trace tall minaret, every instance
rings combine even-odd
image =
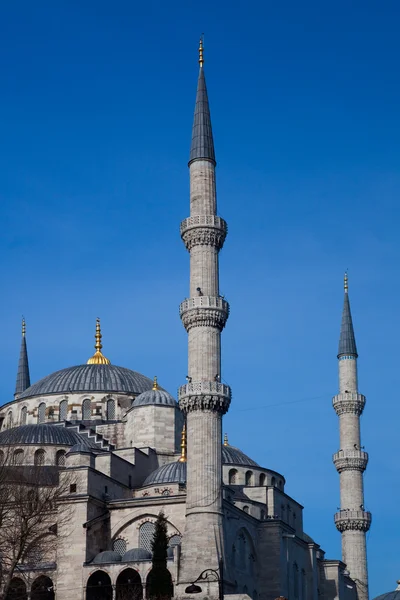
[[[342,560],[346,564],[352,578],[357,584],[358,600],[368,600],[368,582],[366,544],[366,532],[370,529],[371,519],[371,514],[364,509],[363,473],[367,467],[368,455],[361,446],[360,429],[360,417],[363,411],[366,400],[364,396],[358,392],[357,357],[358,357],[348,295],[348,278],[346,272],[344,280],[344,302],[338,355],[339,365],[339,394],[333,398],[333,406],[339,418],[340,438],[340,450],[333,457],[333,461],[340,476],[340,512],[335,513],[335,525],[342,535]]]
[[[17,375],[16,382],[15,392],[14,396],[15,398],[30,386],[30,378],[28,358],[27,350],[26,337],[26,325],[24,317],[22,320],[22,335],[20,352]]]
[[[219,295],[219,252],[223,245],[227,231],[227,224],[217,213],[215,174],[216,165],[210,115],[203,63],[203,45],[201,39],[199,51],[199,72],[189,165],[190,171],[190,216],[181,223],[181,236],[190,255],[190,296],[180,304],[180,315],[188,336],[188,367],[187,384],[179,388],[179,406],[186,415],[187,439],[187,490],[185,530],[182,543],[181,567],[179,579],[181,583],[194,581],[202,570],[209,568],[218,569],[218,561],[223,555],[222,524],[222,415],[227,412],[231,397],[230,387],[221,383],[221,332],[229,315],[229,304]]]

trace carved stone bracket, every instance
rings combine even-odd
[[[229,304],[223,299],[218,297],[200,296],[199,297],[187,299],[180,304],[180,315],[184,326],[187,332],[194,327],[208,326],[217,328],[220,332],[223,330],[229,315]]]
[[[178,391],[179,405],[182,411],[186,413],[193,411],[215,411],[224,414],[228,411],[231,400],[231,390],[227,385],[216,382],[192,382],[180,387]]]
[[[346,470],[355,470],[363,472],[366,468],[368,463],[368,453],[360,450],[350,449],[348,450],[341,450],[333,455],[333,461],[336,468],[339,473]]]
[[[193,246],[200,245],[210,245],[215,247],[219,250],[221,249],[225,240],[227,233],[227,224],[224,219],[215,215],[194,215],[182,221],[180,228],[181,236],[189,252]]]
[[[366,399],[364,395],[356,393],[344,392],[346,393],[339,394],[333,397],[333,406],[338,416],[346,413],[350,413],[359,416],[361,415],[365,407]]]
[[[359,531],[366,532],[370,529],[372,518],[371,513],[366,511],[358,511],[344,510],[335,514],[334,517],[336,527],[340,532],[349,531]]]

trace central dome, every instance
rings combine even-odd
[[[89,392],[122,393],[137,395],[152,389],[153,381],[141,374],[123,367],[119,367],[111,364],[86,364],[60,370],[45,377],[32,385],[19,395],[17,399],[54,394],[81,393]]]

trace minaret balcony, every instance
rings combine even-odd
[[[187,332],[194,327],[213,327],[222,332],[229,315],[229,303],[221,297],[207,296],[199,296],[186,299],[182,302],[179,309],[181,319]]]
[[[215,381],[206,381],[194,382],[190,382],[182,386],[178,390],[179,407],[185,412],[209,410],[225,414],[229,407],[231,400],[231,390],[228,385]]]
[[[370,528],[372,517],[371,513],[367,511],[357,510],[342,510],[334,514],[334,519],[336,527],[340,532],[349,531],[358,531],[367,532]]]
[[[368,453],[364,451],[356,449],[344,449],[346,450],[341,450],[333,455],[333,461],[336,468],[339,473],[346,470],[355,470],[359,471],[364,472],[367,466],[368,462]]]
[[[222,247],[226,237],[228,228],[225,220],[218,216],[209,214],[207,215],[194,215],[185,219],[181,222],[180,229],[181,237],[185,244],[186,248],[190,251],[192,247],[198,245],[215,246],[219,251]]]
[[[338,416],[340,416],[346,413],[350,413],[359,416],[362,414],[366,401],[366,399],[364,395],[357,393],[349,392],[345,391],[345,392],[337,395],[333,397],[333,406]]]

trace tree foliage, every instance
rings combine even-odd
[[[169,543],[167,531],[168,532],[167,519],[162,510],[158,516],[155,525],[155,529],[152,542],[152,550],[153,554],[152,561],[152,569],[149,575],[148,582],[148,595],[151,600],[164,600],[173,596],[171,576],[167,568],[167,552]]]

